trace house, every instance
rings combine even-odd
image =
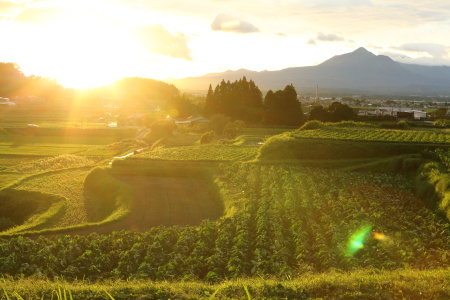
[[[190,124],[209,124],[210,120],[209,120],[206,118],[201,116],[193,117],[192,116],[187,119],[188,122],[189,120]]]
[[[410,108],[394,107],[378,107],[375,111],[375,115],[378,116],[394,116],[394,117],[407,119],[422,120],[426,118],[427,117],[427,113],[423,111],[418,110],[414,110]]]
[[[14,106],[17,104],[13,102],[8,98],[6,98],[0,97],[0,105],[3,107],[10,106]]]

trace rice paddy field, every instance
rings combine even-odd
[[[446,131],[414,130],[395,131],[376,128],[334,125],[311,130],[247,128],[241,136],[224,144],[198,144],[180,145],[160,143],[158,147],[144,148],[141,141],[87,138],[75,153],[68,150],[76,139],[36,138],[36,149],[31,151],[33,139],[23,145],[31,145],[12,154],[0,147],[0,249],[1,299],[303,299],[449,299],[450,225],[445,213],[448,171],[432,156],[408,151],[436,144],[445,150],[447,143]],[[354,143],[376,142],[389,145],[383,157],[331,158],[316,145],[327,144],[332,149],[349,140]],[[299,151],[292,141],[302,141],[301,146],[310,153],[316,153],[317,157],[284,156],[286,149]],[[393,156],[388,152],[401,144],[421,146]]]

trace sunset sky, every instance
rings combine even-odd
[[[438,65],[450,65],[450,5],[448,0],[424,1],[418,0],[188,0],[12,0],[0,2],[0,29],[3,39],[0,50],[0,62],[16,62],[25,74],[56,78],[65,87],[85,88],[108,84],[116,79],[133,76],[161,79],[203,75],[207,73],[244,68],[252,70],[276,70],[289,67],[315,65],[335,55],[351,52],[361,46],[376,54],[383,54],[402,62]]]

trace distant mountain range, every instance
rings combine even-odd
[[[399,63],[386,56],[373,54],[364,48],[360,48],[350,53],[335,56],[316,66],[298,67],[289,68],[276,71],[263,71],[259,72],[242,69],[235,71],[228,71],[221,73],[213,73],[198,77],[192,77],[181,79],[173,79],[168,81],[181,89],[190,90],[207,90],[210,83],[214,87],[223,80],[235,81],[244,76],[253,80],[262,91],[283,89],[287,84],[293,84],[298,93],[314,92],[318,84],[320,92],[345,94],[354,93],[369,95],[450,95],[450,66],[429,66]]]

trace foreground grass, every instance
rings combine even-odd
[[[336,271],[320,274],[305,274],[299,277],[282,280],[260,278],[256,279],[243,279],[229,280],[216,284],[194,281],[183,282],[159,281],[161,282],[139,280],[123,281],[88,282],[81,280],[70,282],[59,280],[52,281],[36,279],[29,279],[13,280],[5,277],[0,283],[0,288],[4,290],[1,299],[14,299],[12,295],[18,295],[24,299],[66,299],[57,295],[65,295],[68,300],[70,295],[74,299],[219,299],[450,299],[450,269],[441,269],[424,271],[411,269],[390,271],[383,271],[371,269],[354,271],[349,273]]]

